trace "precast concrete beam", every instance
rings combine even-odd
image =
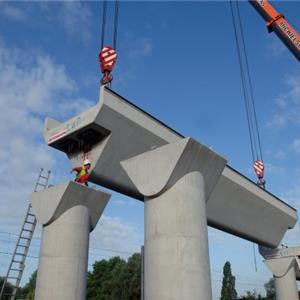
[[[84,144],[88,144],[92,147],[91,151],[86,153],[88,157],[92,162],[90,181],[101,185],[132,197],[142,200],[143,196],[138,192],[119,163],[121,161],[175,141],[182,139],[182,137],[164,124],[113,92],[104,86],[101,90],[99,102],[95,106],[62,124],[57,125],[57,121],[49,118],[46,119],[44,131],[44,137],[47,144],[66,153],[70,159],[73,166],[81,165],[84,149]]]
[[[102,87],[99,101],[94,107],[63,123],[48,118],[45,124],[44,137],[48,145],[66,153],[70,159],[73,166],[81,165],[84,157],[89,158],[92,162],[90,181],[143,201],[144,197],[132,182],[129,177],[121,166],[120,162],[138,155],[184,139],[184,136],[180,134],[138,107],[106,87]],[[208,225],[269,247],[277,247],[287,230],[294,227],[297,220],[296,210],[286,204],[270,193],[260,188],[254,183],[229,166],[226,166],[207,203],[207,219]]]
[[[218,180],[226,164],[226,160],[209,149],[190,138],[186,138],[174,143],[169,144],[121,162],[124,169],[140,193],[144,195],[145,208],[144,277],[145,281],[144,292],[145,300],[177,300],[212,299],[208,247],[206,207],[206,201]]]
[[[273,274],[275,280],[276,296],[276,300],[299,300],[297,285],[296,278],[296,269],[297,265],[296,258],[292,257],[284,257],[282,258],[269,259],[264,261],[267,266]]]
[[[89,235],[96,225],[111,195],[73,182],[68,183],[51,187],[31,195],[31,203],[38,222],[43,225],[41,246],[35,295],[35,300],[86,300],[86,283],[88,260]]]
[[[224,170],[218,183],[212,193],[207,204],[207,208],[208,222],[211,226],[264,246],[276,248],[280,243],[287,230],[293,228],[297,221],[297,213],[295,209],[285,203],[277,197],[259,187],[253,182],[228,166]]]

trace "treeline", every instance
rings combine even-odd
[[[87,274],[87,300],[141,300],[141,255],[137,253],[131,256],[127,261],[119,257],[113,257],[107,260],[96,261],[93,266],[93,270]],[[258,295],[255,290],[246,292],[245,295],[238,296],[235,288],[236,278],[233,276],[230,263],[226,262],[223,269],[222,291],[221,291],[220,300],[276,300],[274,279],[270,279],[265,285],[266,296]],[[18,299],[34,300],[34,294],[37,274],[36,270],[31,276],[27,284],[18,291],[17,298]],[[6,293],[8,293],[12,290],[12,286],[8,283]],[[0,285],[1,287],[4,279],[0,277]],[[6,297],[2,300],[10,300],[10,298]]]
[[[87,300],[141,300],[141,255],[137,253],[131,256],[127,261],[119,257],[113,257],[107,260],[96,261],[93,266],[93,271],[88,272],[87,283]],[[28,282],[24,287],[19,289],[16,299],[34,300],[34,294],[37,274],[36,270],[31,276]],[[5,292],[9,294],[12,289],[12,285],[8,284]],[[0,287],[2,287],[3,280],[0,276]],[[10,300],[10,297],[6,297],[2,300]]]
[[[236,280],[235,276],[233,276],[230,262],[227,261],[224,266],[223,269],[223,276],[221,294],[220,300],[276,300],[274,279],[273,278],[269,280],[269,282],[264,285],[266,292],[266,297],[262,297],[259,293],[258,295],[255,290],[253,291],[246,291],[246,294],[242,296],[237,297],[237,292],[235,288]]]
[[[237,293],[235,287],[236,280],[232,273],[231,266],[230,262],[227,261],[224,266],[223,269],[223,275],[221,295],[220,300],[276,300],[276,296],[275,283],[274,278],[272,278],[266,283],[264,285],[266,296],[263,296],[255,291],[256,290],[250,291],[246,291],[246,294],[241,296],[237,296]],[[298,292],[298,293],[300,297],[300,292]]]
[[[103,260],[95,262],[93,266],[93,271],[88,273],[87,288],[87,300],[141,300],[141,254],[134,254],[126,261],[118,257],[114,257],[108,260]]]
[[[20,299],[25,300],[23,299],[30,300],[34,300],[34,294],[36,282],[37,272],[36,270],[31,276],[28,282],[24,287],[19,289],[17,293],[16,299]],[[9,300],[12,298],[9,296],[13,291],[13,287],[9,282],[7,283],[6,284],[5,289],[2,297],[1,300]],[[2,288],[4,280],[4,277],[0,277],[0,288]]]

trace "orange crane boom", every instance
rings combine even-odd
[[[282,14],[278,13],[275,8],[271,5],[269,1],[265,0],[248,0],[252,5],[259,13],[263,17],[267,23],[267,27],[269,32],[273,32],[274,31],[277,35],[300,62],[300,36],[296,30],[292,27]]]

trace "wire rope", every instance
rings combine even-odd
[[[107,0],[103,0],[102,11],[102,20],[101,29],[100,46],[100,51],[102,50],[104,46],[105,34],[106,24],[107,8]]]
[[[237,52],[239,66],[242,84],[242,88],[246,112],[249,135],[251,151],[253,162],[256,160],[260,160],[263,161],[262,149],[258,123],[257,119],[257,115],[254,98],[253,87],[250,72],[249,62],[246,49],[243,27],[241,19],[241,15],[239,7],[238,1],[234,1],[236,4],[236,17],[234,11],[234,5],[232,0],[230,0],[230,5],[232,21],[234,30],[234,34]]]

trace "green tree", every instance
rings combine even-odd
[[[224,266],[223,271],[223,277],[221,295],[221,300],[231,300],[236,298],[237,297],[237,293],[235,289],[235,277],[232,275],[231,266],[230,262],[227,261]]]
[[[31,277],[30,277],[28,282],[24,287],[20,289],[17,295],[17,298],[23,298],[29,300],[34,300],[34,296],[36,284],[37,274],[37,269],[36,271],[32,273]]]
[[[126,261],[118,257],[114,257],[108,260],[103,260],[95,262],[93,267],[93,271],[88,273],[87,292],[87,300],[140,300],[141,293],[140,288],[141,258],[140,254],[134,254]]]
[[[275,282],[274,278],[272,278],[264,285],[266,292],[266,298],[269,300],[276,300]]]
[[[246,295],[241,298],[243,300],[254,300],[261,299],[260,297],[259,299],[255,290],[253,292],[249,291],[246,291]]]
[[[127,299],[132,300],[140,300],[141,296],[141,255],[137,253],[132,255],[129,259],[126,267],[127,283],[127,288],[128,292]]]
[[[140,300],[141,294],[140,286],[141,274],[141,255],[136,253],[131,256],[127,261],[118,257],[113,257],[108,260],[97,261],[94,263],[93,270],[87,274],[87,300]],[[34,300],[34,296],[37,274],[36,270],[31,276],[28,282],[24,287],[19,289],[17,296],[18,299]],[[0,277],[0,283],[2,287],[3,278]],[[8,289],[12,290],[12,286],[8,284]],[[4,298],[4,300],[9,300],[8,298]]]
[[[6,295],[4,294],[8,294],[12,293],[13,288],[12,283],[11,285],[8,281],[5,286],[4,293],[2,294]],[[1,291],[5,278],[5,277],[0,277],[0,289]],[[3,300],[8,300],[11,298],[8,295],[3,297],[2,296]]]
[[[119,288],[116,285],[114,281],[113,275],[120,275],[126,263],[124,260],[119,257],[114,257],[108,260],[96,261],[93,266],[93,271],[88,273],[87,290],[87,299],[92,300],[110,300],[114,299],[113,293],[116,293]]]

